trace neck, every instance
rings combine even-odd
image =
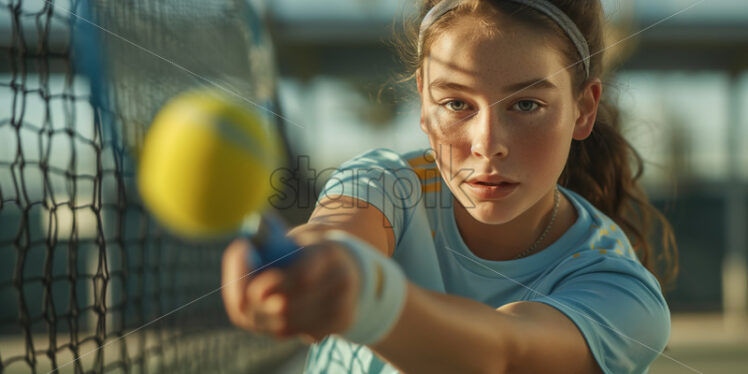
[[[542,198],[532,207],[511,221],[501,224],[486,224],[478,221],[470,215],[469,211],[453,198],[455,220],[463,240],[470,250],[479,257],[489,260],[501,261],[512,259],[532,246],[546,229],[551,218],[554,202],[554,191],[552,190]],[[561,197],[556,219],[549,232],[538,246],[534,253],[538,252],[547,247],[563,235],[576,219],[576,212],[564,195],[560,193]]]

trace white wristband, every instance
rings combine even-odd
[[[397,321],[405,302],[407,281],[399,265],[392,260],[384,256],[368,244],[348,233],[340,230],[332,230],[325,233],[326,238],[343,244],[353,254],[361,268],[361,282],[360,295],[353,322],[346,332],[340,336],[354,343],[366,345],[373,344],[382,339],[391,329]]]

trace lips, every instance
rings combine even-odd
[[[470,179],[465,182],[472,194],[480,199],[489,200],[493,200],[502,199],[512,194],[515,190],[519,183],[504,177],[497,175],[480,175]]]
[[[517,182],[499,175],[480,175],[466,181],[466,183],[472,184],[497,186],[503,184],[517,184]]]

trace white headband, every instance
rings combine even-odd
[[[506,0],[525,5],[540,11],[553,20],[562,28],[574,44],[579,54],[582,58],[587,78],[589,78],[590,70],[590,55],[588,43],[583,35],[574,22],[561,10],[546,0]],[[443,0],[433,7],[425,16],[420,26],[418,47],[420,56],[423,43],[423,37],[426,30],[435,22],[440,18],[461,4],[464,0]]]

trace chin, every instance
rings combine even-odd
[[[501,225],[512,221],[519,215],[512,209],[507,209],[506,207],[496,206],[500,205],[493,202],[477,202],[476,205],[471,208],[466,208],[467,212],[477,221],[484,224],[493,225]]]

